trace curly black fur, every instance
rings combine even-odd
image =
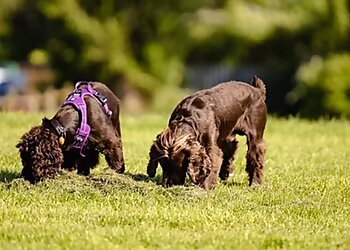
[[[106,115],[101,105],[94,99],[90,97],[85,97],[87,108],[87,121],[91,128],[90,134],[84,148],[84,153],[87,157],[82,157],[76,149],[72,147],[74,136],[79,125],[79,113],[70,105],[62,106],[52,119],[56,119],[64,128],[66,135],[66,139],[63,145],[59,145],[59,136],[53,128],[51,121],[46,118],[44,118],[41,126],[34,127],[28,132],[23,135],[20,141],[16,146],[19,150],[23,166],[22,175],[25,179],[33,183],[49,178],[53,178],[60,168],[71,170],[77,169],[78,173],[84,175],[88,175],[93,167],[98,164],[99,153],[104,154],[108,164],[119,173],[123,173],[125,169],[123,153],[122,141],[119,118],[119,100],[103,83],[93,82],[92,85],[94,89],[106,97],[108,105],[113,114],[111,119]]]
[[[47,128],[40,126],[38,126],[33,128],[27,133],[22,137],[22,142],[19,144],[17,146],[20,152],[20,156],[22,160],[23,167],[22,174],[26,179],[32,182],[39,181],[45,178],[52,178],[56,173],[59,169],[63,161],[63,153],[59,145],[58,141],[58,137],[54,134]]]
[[[249,185],[255,183],[260,184],[263,178],[264,158],[266,150],[263,137],[266,121],[267,111],[265,101],[266,89],[260,78],[254,77],[251,85],[239,82],[222,83],[210,89],[199,91],[181,101],[171,115],[168,126],[163,132],[159,134],[150,149],[150,160],[147,167],[147,172],[150,177],[155,177],[158,162],[163,168],[163,185],[168,186],[184,184],[187,173],[193,183],[208,189],[215,188],[217,175],[223,180],[227,179],[233,171],[232,163],[238,144],[235,135],[246,135],[248,148],[246,170],[249,177]]]

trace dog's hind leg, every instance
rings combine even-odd
[[[249,113],[251,114],[249,121],[249,124],[246,135],[247,137],[247,144],[248,148],[246,158],[247,161],[246,166],[246,170],[248,174],[249,178],[249,185],[256,184],[261,184],[263,179],[264,161],[266,150],[265,141],[264,143],[263,135],[266,122],[266,107],[263,103],[254,108],[254,112]]]
[[[232,174],[234,170],[234,166],[232,163],[234,159],[234,155],[238,147],[238,142],[235,138],[231,141],[225,141],[222,145],[221,147],[223,152],[223,161],[220,169],[219,176],[221,179],[222,180],[227,180],[231,173]]]
[[[263,179],[264,164],[264,160],[266,149],[265,143],[263,139],[248,139],[248,150],[246,159],[247,159],[246,171],[248,172],[249,180],[249,185],[256,184],[261,184]]]
[[[115,128],[116,140],[115,140],[117,151],[116,149],[117,160],[116,158],[117,163],[117,167],[118,166],[120,167],[116,169],[118,173],[123,173],[125,170],[125,165],[123,153],[123,147],[121,130],[120,126],[119,117],[118,115],[118,119],[116,123]]]
[[[85,152],[83,153],[87,156],[83,157],[80,156],[77,162],[77,173],[86,176],[90,174],[90,169],[91,169],[97,165],[99,161],[99,152],[94,150],[90,150],[92,151]]]
[[[124,173],[125,169],[125,164],[124,160],[123,151],[122,139],[120,133],[120,131],[117,135],[116,144],[116,149],[113,151],[115,151],[116,159],[116,171],[119,173]]]

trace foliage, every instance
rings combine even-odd
[[[15,147],[19,137],[33,125],[41,122],[42,114],[2,113],[0,123],[3,132],[0,136],[0,197],[0,249],[158,249],[339,249],[348,249],[350,245],[350,201],[348,159],[350,152],[350,133],[348,121],[323,121],[313,122],[295,119],[282,120],[269,117],[266,135],[268,146],[266,165],[265,184],[259,188],[247,188],[247,176],[244,170],[244,158],[245,144],[243,138],[239,138],[241,144],[236,162],[235,176],[226,182],[221,182],[214,191],[206,191],[189,185],[166,189],[157,184],[160,180],[161,169],[154,181],[145,176],[149,147],[156,134],[167,125],[167,117],[158,115],[122,116],[122,127],[127,171],[126,175],[117,175],[108,169],[104,159],[88,178],[64,171],[59,177],[32,186],[17,177],[21,169],[19,157]]]
[[[249,81],[252,74],[259,74],[268,84],[268,105],[270,111],[281,114],[295,114],[301,112],[307,116],[327,115],[334,110],[321,104],[321,110],[311,101],[321,96],[313,96],[313,91],[305,92],[303,108],[298,102],[288,102],[290,96],[299,91],[300,86],[311,84],[299,78],[299,72],[315,57],[320,57],[323,62],[350,52],[350,15],[349,0],[224,0],[214,0],[126,1],[101,0],[97,1],[77,0],[1,0],[0,21],[0,60],[33,61],[48,61],[57,72],[56,86],[62,86],[64,82],[85,79],[99,80],[107,83],[121,93],[125,85],[131,86],[150,102],[160,92],[184,85],[191,88],[194,83],[186,81],[186,69],[199,65],[225,66],[237,70],[236,79]],[[322,89],[323,94],[320,102],[328,103],[330,99],[326,89]],[[344,108],[337,107],[335,111],[343,114]],[[340,85],[350,86],[347,80]]]
[[[152,94],[153,90],[163,85],[177,85],[181,84],[184,67],[183,60],[185,54],[182,48],[186,45],[187,35],[186,23],[187,17],[185,13],[194,10],[204,2],[188,3],[149,1],[141,3],[126,1],[101,1],[98,7],[89,1],[68,0],[60,1],[28,1],[23,1],[22,8],[13,13],[9,21],[20,29],[10,30],[9,38],[19,49],[11,48],[10,44],[6,44],[10,49],[6,56],[20,61],[25,60],[32,50],[38,47],[46,51],[50,57],[53,67],[59,69],[59,74],[60,85],[65,80],[95,79],[112,84],[116,82],[130,84],[147,96]],[[23,44],[22,41],[27,37],[31,38],[29,43]]]
[[[338,55],[333,55],[324,60],[318,56],[313,57],[310,62],[300,67],[297,76],[299,83],[298,87],[289,97],[295,99],[290,101],[299,102],[301,115],[311,115],[315,117],[325,114],[338,117],[342,115],[350,117],[350,54],[340,54]]]

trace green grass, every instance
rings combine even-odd
[[[350,123],[346,121],[324,121],[312,122],[295,119],[282,120],[270,117],[265,136],[268,146],[264,184],[258,188],[248,188],[245,170],[245,139],[241,136],[235,175],[225,183],[221,182],[214,191],[207,191],[189,185],[166,189],[146,177],[145,170],[147,164],[149,147],[156,134],[164,128],[168,117],[159,115],[129,116],[122,117],[122,129],[127,170],[126,175],[118,175],[109,170],[104,160],[92,173],[90,177],[83,177],[73,173],[64,172],[55,179],[32,185],[17,177],[21,170],[19,155],[14,147],[21,135],[32,126],[40,123],[42,114],[0,113],[0,249],[193,249],[350,249]],[[161,168],[156,179],[160,180]]]

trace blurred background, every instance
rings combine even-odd
[[[262,78],[267,86],[268,94],[267,100],[270,113],[282,116],[297,115],[308,118],[329,117],[350,117],[350,0],[147,0],[0,0],[0,109],[4,111],[18,110],[29,111],[54,111],[72,89],[74,82],[82,80],[100,81],[108,85],[122,101],[124,112],[168,112],[187,94],[199,89],[210,87],[222,81],[237,80],[249,82],[254,74]]]

